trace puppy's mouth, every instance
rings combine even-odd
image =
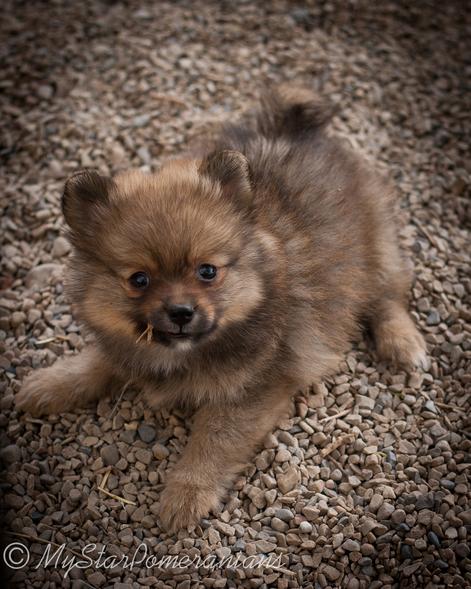
[[[144,336],[142,339],[148,342],[153,342],[169,346],[177,342],[195,342],[208,335],[216,328],[215,324],[208,329],[203,331],[193,332],[186,332],[182,330],[177,332],[160,330],[154,327],[150,327],[150,324],[139,324],[138,329]]]
[[[190,339],[193,337],[192,334],[181,332],[176,333],[172,332],[158,331],[154,331],[154,334],[156,338],[161,339]]]

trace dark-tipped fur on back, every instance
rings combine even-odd
[[[251,140],[263,138],[268,140],[285,139],[296,143],[314,139],[312,138],[324,129],[338,110],[337,106],[307,89],[301,88],[291,88],[286,85],[282,85],[278,88],[263,92],[258,106],[244,115],[241,120],[234,124],[225,125],[220,135],[219,143],[232,145],[241,148]]]
[[[257,131],[267,138],[285,137],[297,141],[308,138],[326,126],[337,111],[337,107],[332,103],[306,89],[292,88],[285,85],[274,91],[264,93],[261,99],[261,104],[256,116]]]

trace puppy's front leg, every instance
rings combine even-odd
[[[226,489],[238,473],[243,469],[265,437],[275,426],[284,412],[288,412],[290,398],[286,391],[250,401],[245,405],[230,405],[219,407],[206,407],[199,410],[196,415],[192,435],[180,461],[170,474],[160,502],[160,515],[162,523],[167,530],[172,531],[195,524],[212,510],[218,507]]]
[[[111,387],[119,382],[107,360],[97,347],[90,346],[77,355],[59,359],[52,366],[36,370],[27,376],[15,400],[17,408],[35,415],[66,412],[85,405],[110,391]]]

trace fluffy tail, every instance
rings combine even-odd
[[[260,108],[256,114],[256,124],[258,132],[269,138],[284,136],[293,139],[306,138],[322,130],[336,113],[337,107],[309,90],[301,87],[291,86],[284,84],[274,91],[266,92],[262,98]]]

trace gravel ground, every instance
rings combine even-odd
[[[7,2],[2,10],[0,105],[2,122],[0,194],[3,256],[0,301],[1,398],[0,451],[5,467],[2,483],[5,527],[32,552],[29,564],[14,574],[19,587],[45,588],[232,587],[462,588],[471,586],[470,435],[470,267],[469,132],[470,101],[464,85],[471,66],[465,59],[470,30],[462,2],[264,2],[98,2]],[[334,128],[395,177],[404,222],[400,237],[416,268],[411,300],[413,314],[426,337],[432,361],[430,372],[407,374],[377,363],[370,346],[361,341],[346,358],[337,376],[295,400],[291,418],[280,425],[230,493],[221,513],[172,538],[161,531],[155,514],[165,477],[188,437],[188,422],[183,415],[151,412],[130,392],[90,409],[38,420],[14,411],[14,395],[30,368],[50,364],[59,356],[77,351],[85,344],[63,293],[61,272],[69,251],[58,204],[65,177],[82,166],[94,166],[108,174],[134,165],[149,171],[216,123],[243,109],[266,82],[292,80],[321,89],[344,107]],[[91,542],[108,555],[132,555],[143,541],[151,554],[208,557],[279,555],[272,568],[249,561],[244,567],[212,569],[194,564],[180,568],[91,566],[69,572],[37,565],[49,542],[66,545],[69,558]],[[124,504],[98,488],[128,500]]]

